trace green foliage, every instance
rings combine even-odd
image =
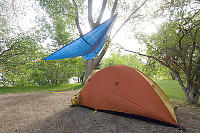
[[[3,79],[2,84],[7,85],[21,86],[40,85],[55,84],[59,84],[68,83],[68,80],[72,77],[79,77],[83,76],[84,72],[84,59],[80,58],[74,58],[70,59],[66,59],[55,61],[42,61],[33,63],[29,63],[21,66],[17,66],[14,68],[8,71],[3,73]],[[41,54],[43,53],[39,53],[37,54]]]
[[[165,67],[157,63],[153,60],[149,59],[146,64],[144,59],[144,61],[142,61],[142,58],[141,58],[135,54],[128,54],[122,55],[119,53],[117,54],[113,52],[110,57],[103,59],[103,61],[101,63],[101,68],[104,68],[115,65],[126,65],[137,69],[143,72],[150,77],[157,80],[159,79],[160,80],[167,79],[171,79],[170,71]]]
[[[7,19],[8,19],[6,14],[4,13],[9,10],[9,5],[6,0],[1,0],[0,3],[0,12],[1,10],[0,17],[0,41],[2,37],[3,38],[9,33],[10,29],[10,27],[8,25]],[[1,52],[1,47],[0,50]]]
[[[55,34],[55,38],[54,38],[57,42],[60,46],[61,45],[69,43],[71,39],[70,40],[71,36],[67,31],[66,33],[66,26],[67,26],[65,22],[63,21],[61,17],[57,17],[57,19],[58,20],[54,21]]]
[[[63,46],[63,45],[68,43],[73,40],[70,38],[75,35],[74,34],[72,35],[69,33],[72,32],[74,33],[75,25],[76,11],[76,7],[74,7],[74,5],[71,0],[64,0],[66,1],[60,0],[40,0],[40,4],[45,10],[52,20],[53,25],[52,28],[54,32],[53,33],[52,39],[56,41],[56,42],[57,43],[52,45],[58,49],[59,48],[61,48],[57,46]],[[81,0],[76,3],[79,8],[83,3],[83,1]],[[81,12],[81,7],[80,10]]]
[[[0,85],[9,86],[22,86],[39,85],[56,84],[67,83],[70,77],[79,77],[83,76],[84,72],[84,60],[80,58],[68,59],[56,61],[39,62],[33,63],[32,61],[39,58],[49,56],[43,53],[50,51],[54,51],[67,44],[72,40],[72,36],[68,31],[73,30],[74,22],[75,24],[74,17],[76,16],[76,12],[71,1],[64,1],[60,0],[52,1],[46,1],[41,0],[40,4],[45,10],[48,14],[50,18],[46,19],[47,17],[37,18],[36,22],[38,27],[34,27],[32,30],[25,33],[24,31],[20,30],[20,33],[13,33],[14,29],[19,29],[19,26],[13,28],[8,25],[14,23],[18,18],[12,20],[9,13],[9,9],[10,10],[18,15],[23,15],[20,7],[12,8],[16,4],[15,1],[11,4],[4,0],[0,2],[0,36],[0,71],[8,69],[8,70],[0,74]],[[49,50],[42,48],[41,44],[45,38],[49,38],[53,39],[51,46]],[[76,4],[78,6],[83,2],[79,0]],[[47,21],[53,22],[50,25]],[[16,12],[19,10],[21,12]],[[35,10],[39,11],[38,9]]]
[[[197,104],[199,98],[200,88],[199,90],[200,84],[200,54],[200,25],[199,21],[200,15],[200,11],[197,4],[193,1],[187,0],[175,0],[167,4],[165,8],[165,12],[168,12],[165,17],[169,19],[162,26],[159,32],[151,36],[147,36],[139,34],[138,37],[140,39],[147,45],[147,56],[152,57],[162,65],[166,67],[171,71],[178,81],[188,101],[193,104]],[[151,63],[151,65],[156,65],[156,63]]]
[[[71,90],[80,89],[84,86],[82,84],[78,83],[74,84],[68,84],[52,85],[39,86],[35,86],[19,87],[0,87],[0,94],[11,93],[29,92],[36,92],[51,91],[62,91]]]
[[[162,27],[160,31],[149,38],[148,43],[148,49],[147,51],[148,55],[152,55],[158,58],[159,59],[163,60],[182,76],[185,76],[183,71],[188,70],[191,72],[193,71],[195,72],[191,75],[195,75],[198,74],[196,65],[199,65],[198,60],[200,57],[199,53],[200,41],[199,18],[200,16],[199,11],[187,8],[186,7],[188,1],[174,1],[171,6],[169,10],[173,12],[170,12],[174,15],[171,21],[169,21],[162,25]],[[166,54],[168,57],[168,59],[165,58]],[[190,66],[191,64],[192,62],[192,66]]]
[[[138,55],[128,54],[122,55],[119,53],[117,54],[113,52],[112,54],[111,52],[111,57],[110,57],[103,59],[102,63],[101,64],[101,68],[103,68],[115,65],[126,65],[132,67],[133,67],[142,71],[143,67],[144,67],[144,63],[140,60],[142,59],[137,56]]]
[[[10,38],[10,37],[2,39],[0,43],[0,47],[1,51],[0,56],[0,66],[5,69],[6,67],[6,69],[10,68],[15,67],[26,62],[28,61],[26,60],[31,60],[33,55],[35,55],[37,50],[38,50],[41,48],[34,39],[34,38],[28,35],[24,35],[22,34],[15,37]]]
[[[35,59],[40,57],[38,55],[41,48],[37,41],[34,38],[34,37],[27,35],[21,34],[17,36],[10,38],[4,38],[1,43],[0,48],[1,46],[0,61],[0,68],[1,70],[5,70],[7,69],[10,71],[6,71],[2,73],[1,72],[0,85],[1,83],[4,85],[20,85],[24,86],[29,85],[29,80],[30,80],[28,75],[30,75],[30,70],[27,69],[24,65],[30,62]]]
[[[73,23],[73,17],[76,16],[76,11],[74,6],[71,0],[40,0],[40,4],[47,12],[50,16],[51,18],[56,19],[57,16],[60,16],[64,18],[62,19],[69,19],[67,24],[69,24],[69,25]],[[78,2],[77,0],[77,5],[83,4],[83,0],[79,0]]]
[[[75,22],[75,18],[77,14],[76,8],[71,0],[65,0],[67,1],[59,0],[40,0],[40,5],[44,8],[46,12],[52,20],[53,27],[52,25],[53,34],[52,38],[56,43],[51,44],[50,51],[54,51],[62,47],[72,41],[72,37],[74,37],[74,35],[70,34],[70,32],[74,32]],[[34,75],[32,75],[32,77],[35,81],[38,80],[36,84],[41,84],[41,83],[38,82],[43,82],[42,84],[47,84],[47,83],[56,84],[67,83],[69,78],[74,77],[82,77],[84,74],[84,66],[85,61],[81,58],[75,58],[71,59],[67,59],[56,61],[49,61],[45,63],[47,65],[43,65],[35,71]],[[77,7],[81,7],[79,6],[84,2],[81,0],[76,2]],[[41,75],[45,75],[47,79],[44,79],[44,76],[39,76]]]
[[[146,64],[145,64],[143,68],[143,72],[150,77],[155,80],[161,80],[172,79],[172,76],[170,70],[165,67],[162,65],[158,63],[154,60],[153,59],[149,59]]]

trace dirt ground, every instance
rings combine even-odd
[[[94,113],[94,111],[87,108],[79,107],[81,106],[74,107],[70,107],[70,100],[77,91],[68,91],[64,93],[38,92],[40,93],[28,93],[8,94],[0,95],[0,133],[180,133],[185,132],[179,129],[150,122],[137,119],[119,116],[101,112]],[[176,111],[178,121],[180,125],[186,128],[186,133],[200,133],[200,108],[194,108],[178,104],[178,107]]]

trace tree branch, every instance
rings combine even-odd
[[[190,19],[183,24],[184,25],[185,25],[189,23],[200,11],[199,9],[197,12],[195,12],[193,16],[189,18]],[[186,17],[185,19],[187,19]]]
[[[101,52],[95,60],[95,65],[99,64],[101,60],[107,51],[108,48],[111,42],[109,38],[108,40],[110,41],[107,41],[107,43],[104,48],[103,48]]]
[[[0,53],[0,57],[4,55],[2,54],[4,54],[9,51],[11,51],[14,47],[16,42],[14,42],[8,49],[3,51]],[[12,43],[14,39],[12,37],[11,40],[7,43],[10,44]]]
[[[132,20],[132,17],[138,10],[144,6],[144,4],[149,0],[145,0],[138,8],[131,13],[128,17],[121,25],[117,30],[113,36],[112,35],[112,40],[116,35],[122,28],[131,18]]]
[[[92,30],[95,26],[95,24],[93,18],[92,10],[92,6],[93,0],[88,0],[88,21],[91,28]]]
[[[112,8],[110,16],[113,16],[117,7],[118,3],[118,0],[115,0],[114,3],[113,8]]]
[[[110,43],[110,38],[109,36],[109,40],[108,38],[109,42],[108,40],[107,43],[103,49],[95,60],[95,65],[99,64],[101,60],[107,51],[108,48],[111,42]],[[115,0],[111,13],[111,16],[113,16],[118,4],[118,0]],[[106,1],[107,1],[108,0],[106,0]],[[103,4],[102,3],[102,5],[103,5]]]
[[[129,52],[142,56],[147,57],[153,59],[157,61],[164,66],[171,70],[177,78],[177,79],[179,83],[179,84],[183,90],[185,95],[186,95],[187,100],[189,96],[188,90],[187,92],[187,88],[185,88],[185,85],[184,85],[182,80],[178,72],[172,68],[169,64],[167,64],[161,60],[153,56],[142,54],[141,53],[129,50],[126,49],[119,45],[120,48],[128,52]]]
[[[8,48],[10,49],[5,50],[0,53],[0,57],[4,55],[2,54],[4,54],[9,51],[13,49],[12,48]]]
[[[79,19],[79,14],[77,5],[75,0],[71,0],[73,1],[73,5],[75,6],[76,14],[76,18],[75,19],[76,25],[80,35],[81,37],[83,34],[83,33],[80,26]]]
[[[97,20],[95,24],[96,26],[100,24],[102,18],[106,7],[107,1],[108,0],[103,0],[100,13]]]
[[[176,73],[179,73],[177,71],[173,69],[170,65],[157,58],[157,57],[144,54],[130,50],[126,49],[119,45],[120,48],[128,52],[129,52],[142,56],[147,57],[153,59],[157,61],[161,64],[165,66],[171,70],[172,71]]]

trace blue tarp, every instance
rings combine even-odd
[[[113,21],[115,20],[116,16],[117,15],[113,16],[109,19],[103,23],[96,27],[96,28],[89,32],[72,42],[62,48],[45,58],[42,60],[55,60],[67,58],[71,58],[79,56],[81,56],[85,59],[87,60],[95,58],[99,52],[100,52],[103,47],[105,43],[108,38],[108,32],[111,27]]]
[[[96,57],[103,47],[105,43],[108,38],[108,32],[107,32],[104,37],[98,45],[98,47],[92,52],[84,56],[81,56],[86,60],[94,59]]]

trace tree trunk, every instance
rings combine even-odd
[[[194,85],[195,84],[188,81],[190,77],[186,77],[187,79],[187,89],[185,86],[182,80],[181,79],[180,75],[176,73],[173,74],[176,76],[177,80],[179,83],[179,84],[181,87],[185,95],[186,99],[189,103],[190,104],[197,105],[199,101],[199,97],[200,95],[198,89],[198,87]]]
[[[105,54],[110,44],[110,41],[107,42],[107,43],[100,53],[95,59],[89,60],[86,61],[85,72],[85,76],[84,83],[85,83],[90,75],[90,73],[94,70],[96,70],[100,63],[100,62]]]
[[[188,76],[187,79],[187,86],[189,94],[189,101],[187,101],[191,104],[196,104],[194,105],[198,104],[199,100],[199,94],[200,96],[198,88],[198,84],[195,84],[194,78],[193,80],[189,75],[191,74],[186,75]]]
[[[92,71],[96,69],[97,68],[97,64],[95,62],[93,58],[92,60],[88,60],[86,61],[86,65],[85,70],[86,68],[85,73],[85,81],[83,82],[87,81],[87,80],[89,77]]]
[[[197,88],[196,89],[194,85],[192,88],[189,88],[190,92],[188,93],[190,93],[190,97],[189,102],[191,104],[197,105],[199,101],[199,92]]]
[[[179,74],[173,72],[176,77],[176,78],[178,82],[181,87],[181,88],[183,91],[187,101],[191,100],[190,99],[189,94],[187,90],[188,90],[185,86],[182,80],[181,79]]]
[[[102,18],[107,4],[107,0],[103,0],[102,2],[101,9],[100,11],[97,19],[95,23],[92,12],[92,6],[93,0],[88,0],[88,21],[91,28],[92,29],[93,29],[100,24]],[[101,52],[95,59],[86,61],[86,65],[85,76],[84,83],[87,80],[90,74],[93,70],[97,69],[98,66],[101,60],[105,54],[107,50],[108,46],[110,42],[104,47],[104,48]],[[116,35],[127,22],[132,19],[134,14],[136,14],[141,7],[145,5],[144,4],[149,0],[145,0],[138,8],[132,11],[132,12],[124,22],[119,28],[116,32],[113,37]],[[81,37],[83,34],[83,33],[81,29],[79,24],[78,11],[77,5],[75,0],[73,0],[73,4],[74,4],[77,11],[76,22],[77,27],[79,31]],[[113,16],[118,5],[119,0],[114,0],[114,1],[110,16]]]
[[[172,80],[175,80],[176,79],[172,72],[170,72],[170,73]]]

